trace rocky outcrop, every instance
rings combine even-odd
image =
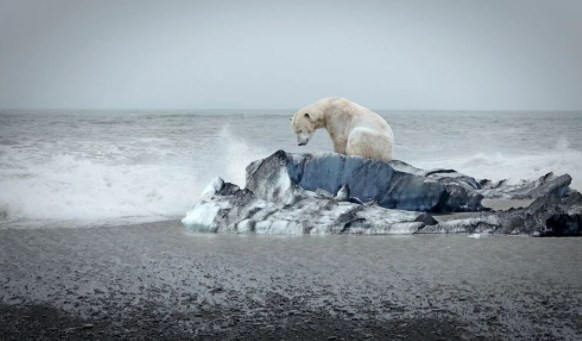
[[[568,175],[556,176],[550,173],[534,181],[499,181],[479,180],[452,170],[445,169],[423,170],[399,161],[382,162],[338,154],[293,154],[279,151],[268,157],[254,162],[247,166],[246,188],[242,189],[217,177],[204,191],[200,202],[193,207],[182,221],[191,230],[213,232],[288,234],[380,234],[447,233],[484,233],[545,235],[577,235],[582,231],[580,214],[582,200],[579,193],[569,190],[571,179]],[[493,211],[483,205],[483,200],[532,199],[529,207],[504,211]]]
[[[436,217],[438,224],[427,226],[416,232],[425,234],[436,233],[459,233],[500,234],[543,236],[582,236],[582,195],[578,192],[571,192],[561,197],[552,192],[548,192],[531,203],[528,207],[501,211],[469,213]]]
[[[351,190],[351,196],[363,202],[374,202],[380,207],[404,210],[435,212],[468,211],[484,210],[480,202],[483,196],[476,191],[482,187],[475,179],[455,173],[442,172],[448,176],[437,177],[437,173],[423,174],[419,170],[400,161],[385,162],[365,159],[360,157],[329,153],[317,155],[307,154],[293,154],[279,151],[265,159],[256,161],[247,166],[246,188],[252,191],[261,199],[276,202],[282,193],[294,185],[308,191],[324,190],[333,194],[346,184]]]
[[[201,202],[188,212],[182,222],[192,230],[200,232],[216,232],[273,234],[413,234],[428,224],[437,222],[429,215],[420,212],[386,209],[373,204],[363,204],[349,201],[349,189],[346,185],[334,196],[324,192],[317,193],[304,190],[294,185],[278,195],[276,202],[261,199],[248,189],[241,189],[216,177],[205,191]]]

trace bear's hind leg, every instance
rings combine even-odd
[[[365,128],[356,128],[349,134],[346,150],[346,155],[359,155],[365,158],[384,161],[388,161],[392,160],[392,147],[390,139],[388,137],[373,130]]]

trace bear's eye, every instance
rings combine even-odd
[[[309,118],[309,113],[305,113],[304,116],[305,117]]]

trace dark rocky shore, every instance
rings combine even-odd
[[[188,234],[177,221],[133,226],[68,229],[20,230],[0,230],[0,340],[152,339],[275,340],[287,339],[346,340],[357,339],[436,340],[579,339],[582,335],[582,274],[578,270],[582,252],[577,238],[541,238],[495,237],[476,239],[458,235],[386,236],[364,237],[344,236],[298,237]]]
[[[449,169],[422,170],[400,161],[383,162],[338,154],[294,154],[278,151],[269,157],[251,163],[247,168],[246,188],[242,189],[219,178],[214,179],[202,195],[201,199],[185,217],[182,222],[192,230],[206,232],[277,234],[407,234],[474,233],[544,236],[577,236],[582,234],[582,194],[569,188],[572,178],[566,174],[558,176],[549,173],[536,180],[502,181],[479,180]],[[524,207],[508,207],[494,211],[485,201],[494,206],[505,203],[521,203]]]

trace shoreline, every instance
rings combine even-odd
[[[577,270],[582,251],[576,238],[470,238],[464,236],[376,236],[368,238],[349,236],[303,237],[190,234],[176,221],[125,226],[70,229],[0,230],[0,324],[0,339],[152,338],[254,339],[410,339],[414,340],[535,338],[539,339],[576,338],[581,336],[582,276]]]

